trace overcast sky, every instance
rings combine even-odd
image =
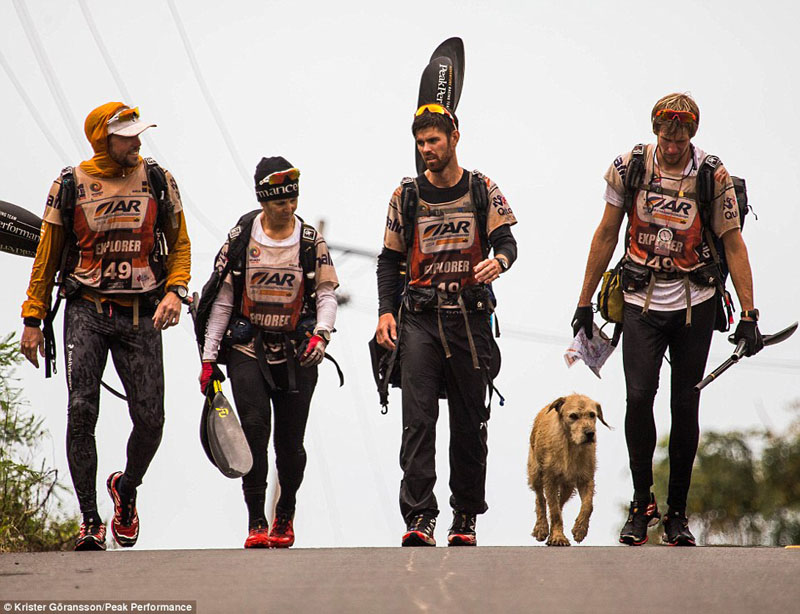
[[[624,438],[624,386],[620,350],[611,357],[599,380],[581,363],[568,370],[563,360],[592,233],[603,213],[603,175],[613,158],[639,142],[652,142],[648,113],[657,99],[673,90],[691,92],[702,110],[696,145],[721,157],[732,174],[745,176],[758,220],[748,216],[745,237],[753,269],[762,332],[775,332],[798,318],[797,248],[800,154],[795,65],[800,57],[795,2],[659,3],[623,2],[403,2],[384,7],[378,3],[147,1],[133,5],[95,0],[1,0],[0,5],[0,198],[41,214],[50,184],[61,169],[91,155],[81,127],[88,112],[105,101],[123,100],[159,126],[148,131],[142,150],[173,172],[181,188],[193,249],[192,290],[200,290],[227,229],[246,211],[256,207],[251,176],[261,156],[282,155],[303,171],[299,214],[313,224],[324,218],[326,239],[379,251],[388,199],[402,177],[415,171],[410,128],[420,75],[434,48],[450,35],[464,38],[467,74],[458,112],[461,124],[460,164],[485,172],[500,185],[518,219],[519,262],[497,284],[503,369],[496,383],[508,401],[494,408],[489,427],[488,512],[477,521],[482,545],[532,545],[533,501],[525,476],[529,430],[536,411],[557,397],[577,390],[599,400],[614,431],[599,430],[596,508],[585,545],[615,544],[631,492]],[[381,416],[365,346],[377,323],[374,261],[333,254],[343,289],[353,300],[340,311],[331,352],[343,366],[347,383],[340,389],[332,366],[322,365],[307,434],[308,469],[298,496],[297,547],[398,546],[404,527],[398,510],[400,393],[393,392],[388,416]],[[165,333],[166,424],[161,447],[139,492],[140,548],[242,547],[247,521],[239,481],[226,479],[208,463],[199,444],[199,366],[188,316]],[[784,428],[794,416],[787,405],[799,397],[800,336],[738,365],[702,394],[701,429]],[[50,433],[38,452],[70,484],[65,456],[66,390],[62,367],[50,381],[26,363],[17,373],[32,411],[43,418]],[[109,473],[123,468],[130,423],[124,403],[103,392],[97,433],[99,509],[107,520],[113,512],[104,484]],[[33,261],[0,253],[7,282],[0,310],[1,331],[21,331],[20,310]],[[446,410],[440,421],[437,495],[443,512],[438,535],[442,544],[449,520]],[[659,436],[669,429],[668,385],[655,400]],[[709,369],[725,359],[731,348],[719,333],[713,343]],[[570,528],[578,508],[573,500],[564,515]],[[77,501],[69,495],[66,507],[77,512]],[[110,367],[105,379],[118,382]]]

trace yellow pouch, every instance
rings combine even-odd
[[[602,318],[609,322],[616,323],[622,323],[623,319],[623,310],[624,302],[623,291],[621,283],[621,266],[617,265],[614,269],[609,270],[604,273],[602,277],[601,286],[597,296],[598,310]]]

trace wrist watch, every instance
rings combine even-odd
[[[166,288],[166,292],[174,292],[182,301],[188,297],[188,290],[185,286],[179,285],[171,285]]]
[[[759,318],[759,309],[753,309],[751,310],[745,310],[741,312],[740,317],[743,318],[749,318],[757,322]]]
[[[505,272],[509,269],[509,265],[506,259],[504,258],[499,257],[495,257],[495,261],[496,259],[499,264],[501,269],[501,272]]]

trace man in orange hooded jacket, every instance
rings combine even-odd
[[[97,511],[96,492],[97,459],[94,432],[99,412],[99,387],[109,350],[127,395],[133,427],[127,446],[127,464],[124,472],[113,472],[106,483],[115,508],[111,532],[122,547],[132,547],[138,538],[139,522],[136,506],[136,491],[159,445],[164,421],[163,395],[164,385],[161,331],[178,323],[190,276],[190,245],[177,184],[169,171],[165,171],[167,212],[160,212],[155,190],[150,184],[145,162],[139,155],[141,132],[154,125],[140,121],[138,110],[119,102],[109,102],[91,111],[85,122],[85,133],[95,152],[93,157],[73,169],[65,169],[50,189],[42,224],[41,236],[22,313],[24,325],[20,351],[38,368],[38,356],[45,356],[41,322],[46,317],[57,271],[61,267],[61,295],[66,298],[64,337],[68,392],[67,457],[83,519],[75,550],[105,550],[105,526]],[[67,171],[71,171],[74,182],[74,207],[61,185]]]

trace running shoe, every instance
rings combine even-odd
[[[407,528],[407,532],[403,535],[402,542],[402,547],[435,546],[434,531],[436,523],[436,517],[429,513],[421,513],[413,517]]]
[[[671,546],[696,546],[696,541],[688,526],[688,520],[685,514],[680,512],[673,512],[669,511],[664,517],[662,522],[665,532],[661,543]]]
[[[270,543],[270,547],[275,548],[289,548],[294,544],[295,536],[293,529],[293,513],[285,513],[278,511],[273,522],[273,527],[269,534]]]
[[[244,544],[244,548],[268,548],[270,544],[269,527],[265,521],[258,523],[249,529],[249,533]]]
[[[104,524],[86,523],[81,523],[79,535],[76,541],[74,551],[102,551],[106,550],[106,528]]]
[[[658,510],[656,501],[653,493],[650,493],[650,502],[642,502],[632,501],[630,505],[629,516],[620,533],[619,542],[628,545],[637,546],[645,544],[648,540],[647,532],[649,527],[655,526],[658,522],[661,516]]]
[[[476,546],[477,542],[475,529],[476,519],[476,515],[454,511],[453,514],[453,522],[448,533],[448,546]]]
[[[130,547],[134,546],[138,538],[139,530],[139,520],[135,504],[136,500],[135,496],[128,501],[123,502],[117,488],[122,472],[118,471],[111,474],[107,481],[108,492],[112,499],[114,506],[114,516],[111,525],[112,534],[118,544],[122,547]]]

